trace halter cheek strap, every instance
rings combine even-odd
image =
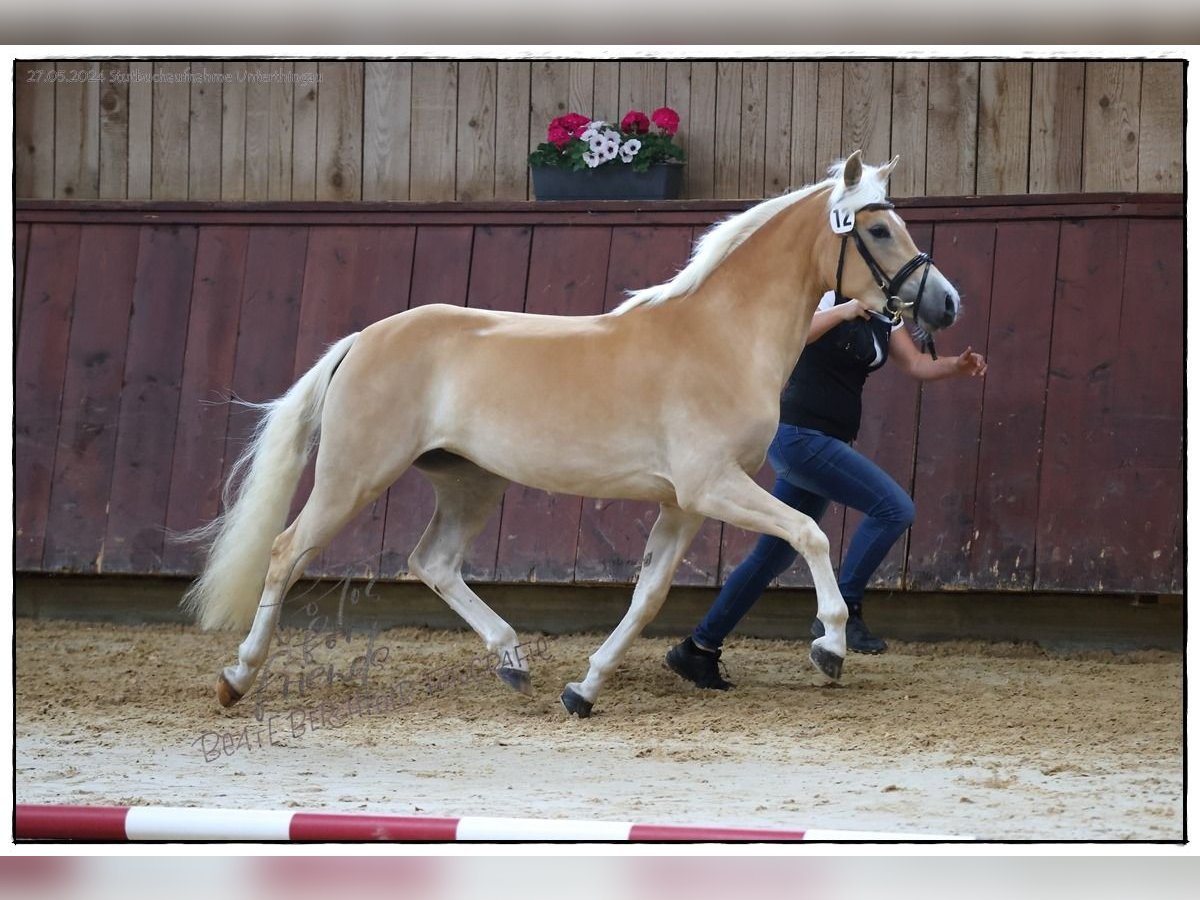
[[[855,226],[842,236],[836,274],[835,303],[840,304],[848,300],[841,289],[848,238],[853,235],[859,253],[879,287],[886,296],[885,309],[892,318],[893,323],[898,323],[906,309],[919,307],[933,260],[928,254],[919,252],[889,278],[875,259]],[[898,295],[902,286],[919,268],[923,270],[915,301],[903,302]],[[917,322],[913,328],[921,347],[922,352],[929,351],[933,359],[938,359],[932,336]],[[858,210],[871,211],[894,208],[893,204],[884,202],[865,205]]]

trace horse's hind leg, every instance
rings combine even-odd
[[[591,656],[588,674],[582,683],[569,683],[560,698],[566,711],[587,718],[603,684],[616,668],[634,640],[659,611],[668,593],[673,576],[685,552],[703,521],[703,517],[664,503],[649,536],[643,561],[629,610],[613,632]]]
[[[501,498],[508,482],[463,458],[444,451],[435,451],[419,458],[415,464],[431,482],[436,490],[436,511],[421,539],[409,558],[410,569],[470,625],[500,662],[497,673],[510,687],[528,694],[531,688],[526,660],[520,653],[515,630],[489,607],[463,580],[461,570],[466,553]]]
[[[282,605],[288,591],[301,576],[308,564],[358,511],[382,492],[382,487],[363,489],[361,473],[349,468],[324,467],[319,460],[313,489],[302,510],[290,526],[275,539],[265,583],[250,631],[239,647],[237,664],[224,669],[217,682],[217,697],[222,706],[231,706],[251,688],[267,658],[272,637],[279,621]]]

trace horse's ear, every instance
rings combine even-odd
[[[898,163],[899,159],[899,155],[896,155],[886,164],[879,169],[880,178],[886,181],[890,176],[892,172]]]
[[[863,170],[861,150],[855,150],[847,159],[843,167],[843,178],[844,184],[847,189],[855,187],[860,182]]]

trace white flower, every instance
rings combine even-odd
[[[632,161],[641,148],[641,142],[636,139],[630,139],[621,146],[619,151],[623,162],[628,163]]]
[[[604,160],[599,154],[590,151],[584,153],[582,157],[584,161],[590,168],[594,168],[601,164]]]
[[[605,134],[600,132],[593,132],[591,137],[587,138],[591,152],[598,154],[603,154],[605,150],[608,140]]]
[[[606,161],[615,158],[618,154],[621,143],[620,135],[617,131],[611,130],[607,130],[601,135],[602,143],[599,149],[593,141],[592,150],[601,154]]]
[[[591,142],[593,138],[597,137],[600,133],[599,129],[594,128],[590,126],[580,135],[580,139],[586,142]]]
[[[596,120],[588,123],[588,130],[597,130],[597,131],[608,128],[608,123],[604,120]]]

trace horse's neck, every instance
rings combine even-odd
[[[819,260],[828,247],[824,192],[817,193],[776,214],[738,247],[698,292],[696,300],[720,332],[739,345],[736,349],[748,365],[752,363],[768,383],[776,380],[781,388],[805,345],[813,317],[827,278],[819,270]]]

